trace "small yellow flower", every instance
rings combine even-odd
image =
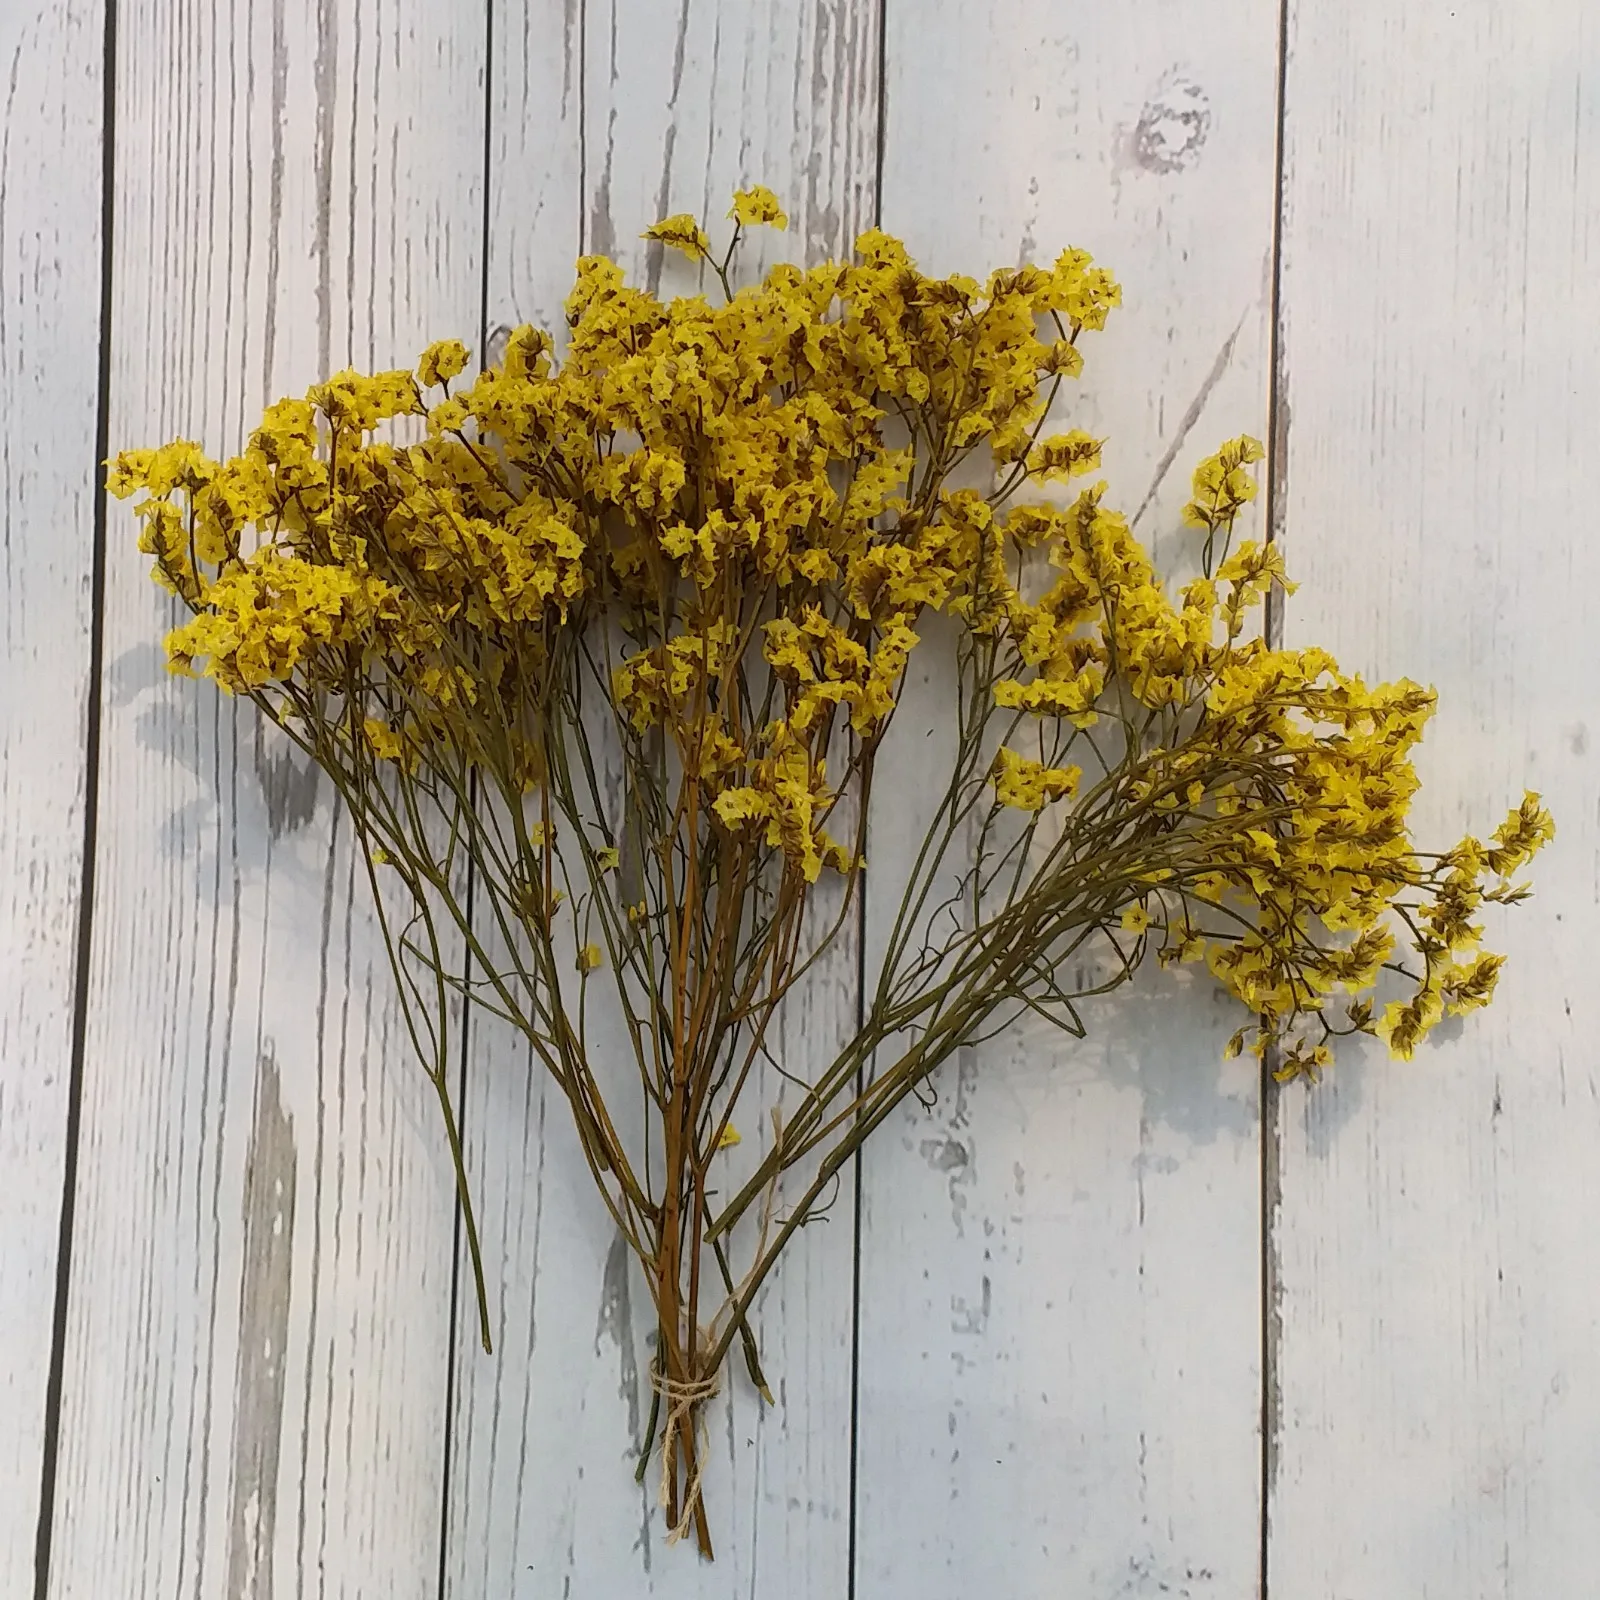
[[[585,944],[578,953],[577,967],[580,972],[586,974],[603,966],[603,954],[599,945],[592,941]]]
[[[620,863],[620,852],[616,847],[606,846],[596,852],[596,866],[602,872],[616,870]]]
[[[1280,1083],[1288,1083],[1302,1077],[1314,1082],[1323,1070],[1332,1064],[1332,1052],[1326,1042],[1311,1046],[1302,1041],[1289,1048],[1274,1071],[1274,1079]]]
[[[1045,479],[1068,479],[1097,469],[1101,462],[1101,451],[1103,442],[1080,430],[1074,430],[1066,434],[1053,436],[1040,442],[1027,456],[1028,471]]]
[[[710,240],[692,214],[684,213],[668,217],[647,228],[642,237],[662,243],[695,258],[704,258],[710,255]]]
[[[1151,923],[1151,918],[1144,905],[1136,904],[1126,908],[1121,916],[1120,925],[1123,930],[1136,934],[1141,934],[1147,930]]]
[[[1442,1016],[1443,1008],[1439,993],[1424,987],[1408,1002],[1395,1001],[1388,1004],[1374,1029],[1375,1034],[1387,1047],[1391,1058],[1410,1061],[1417,1046]]]
[[[459,340],[447,339],[430,344],[420,357],[417,368],[418,378],[424,387],[434,387],[453,379],[466,369],[470,359],[468,350]]]
[[[363,731],[374,754],[383,760],[398,760],[404,751],[403,741],[390,725],[378,719],[369,718],[364,721]]]
[[[730,828],[736,828],[746,820],[758,819],[769,815],[772,808],[772,798],[752,787],[745,786],[726,789],[719,795],[714,803],[714,810],[724,825]]]
[[[1527,790],[1519,807],[1512,811],[1493,836],[1494,846],[1487,853],[1486,858],[1489,868],[1504,878],[1524,866],[1537,851],[1554,838],[1555,828],[1551,815],[1540,805],[1540,795]]]
[[[736,191],[729,216],[742,226],[767,225],[781,230],[787,227],[788,219],[773,191],[764,186],[756,185],[748,189]]]
[[[717,1145],[718,1150],[726,1150],[742,1143],[742,1137],[735,1126],[730,1122],[724,1128],[718,1140]]]
[[[1202,461],[1192,475],[1193,500],[1184,507],[1184,520],[1191,525],[1211,529],[1231,525],[1240,510],[1256,496],[1257,487],[1247,468],[1263,459],[1264,449],[1260,442],[1248,436],[1242,436],[1224,444],[1218,452]]]
[[[1040,811],[1047,803],[1070,797],[1076,793],[1082,774],[1078,767],[1049,768],[1002,745],[990,770],[997,803],[1030,812]]]

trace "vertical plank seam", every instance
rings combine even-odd
[[[585,251],[588,235],[590,215],[588,186],[587,62],[588,22],[587,0],[577,0],[578,10],[577,40],[578,44],[577,87],[578,180],[577,193],[577,249],[580,256]]]
[[[859,1522],[861,1286],[863,1243],[863,1147],[858,1147],[852,1159],[853,1177],[850,1366],[846,1600],[856,1600]],[[876,0],[876,74],[874,116],[873,224],[880,228],[883,223],[883,178],[885,165],[887,88],[886,49],[888,0]],[[865,874],[858,874],[859,898],[856,920],[856,1028],[859,1035],[865,1024],[867,977],[867,899],[870,891]],[[865,1067],[858,1069],[856,1088],[858,1096],[864,1088]]]
[[[446,1600],[449,1584],[451,1537],[451,1491],[456,1422],[457,1366],[463,1356],[459,1330],[463,1212],[459,1194],[455,1196],[445,1382],[443,1459],[441,1464],[438,1600]],[[478,357],[480,371],[489,364],[489,270],[492,203],[492,157],[494,57],[494,0],[484,0],[482,191],[480,230]],[[467,1084],[471,1022],[470,987],[473,956],[470,947],[464,951],[457,1100],[463,1160],[469,1148]],[[473,926],[477,864],[469,857],[466,863],[465,913],[468,926]],[[469,776],[469,802],[475,806],[477,797],[476,775]]]
[[[479,361],[480,369],[488,365],[491,219],[492,215],[492,161],[494,53],[494,0],[485,0],[483,145],[483,156],[479,291],[480,295]]]
[[[74,990],[51,1354],[46,1384],[38,1524],[35,1549],[35,1600],[46,1600],[49,1588],[61,1419],[86,1047],[97,840],[108,507],[104,463],[108,451],[111,347],[112,237],[115,162],[116,0],[104,0],[102,113],[101,280],[94,462],[89,469],[95,497],[91,533],[89,654],[84,737],[84,828],[75,949]]]
[[[1276,1230],[1282,1191],[1280,1099],[1276,1077],[1277,1052],[1269,1050],[1263,1058],[1259,1084],[1260,1128],[1260,1356],[1261,1360],[1258,1579],[1258,1600],[1269,1600],[1272,1502],[1278,1467],[1281,1402],[1279,1363],[1282,1330],[1278,1302],[1280,1283]],[[1283,366],[1282,313],[1282,269],[1285,193],[1286,101],[1290,0],[1279,0],[1268,346],[1268,446],[1264,514],[1266,542],[1282,544],[1288,427]],[[1265,629],[1268,648],[1281,648],[1284,628],[1283,595],[1270,589],[1265,602]]]

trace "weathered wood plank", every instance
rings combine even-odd
[[[486,1021],[473,1025],[468,1112],[485,1193],[484,1230],[500,1304],[499,1348],[492,1362],[476,1350],[466,1315],[460,1328],[459,1407],[451,1480],[451,1595],[488,1595],[836,1595],[846,1591],[850,1463],[851,1208],[846,1194],[828,1226],[810,1229],[778,1270],[755,1319],[779,1407],[764,1411],[737,1360],[711,1413],[707,1497],[718,1561],[705,1570],[689,1545],[666,1549],[653,1472],[640,1488],[631,1475],[649,1404],[648,1369],[655,1323],[645,1284],[606,1220],[572,1136],[565,1102]],[[589,0],[581,20],[550,3],[496,11],[496,122],[527,122],[497,150],[492,193],[574,196],[567,232],[560,232],[561,202],[546,199],[537,227],[510,218],[490,239],[491,323],[503,325],[556,310],[578,248],[613,253],[635,277],[667,292],[696,292],[693,272],[637,237],[658,216],[691,209],[718,235],[735,186],[766,181],[789,203],[790,233],[753,241],[745,264],[840,251],[869,220],[876,147],[876,7],[861,0],[658,5],[636,0]],[[855,1017],[854,944],[839,949],[786,1019],[778,1053],[803,1071]],[[751,1098],[775,1104],[782,1085],[769,1073]],[[752,1149],[765,1121],[756,1111],[738,1120]],[[582,183],[572,188],[572,151],[581,137]]]
[[[437,1113],[402,1035],[365,885],[328,789],[269,739],[253,711],[164,674],[158,640],[172,613],[134,549],[131,518],[113,510],[105,619],[107,669],[96,914],[52,1591],[54,1595],[434,1595],[438,1586],[454,1206]],[[408,363],[426,337],[476,333],[480,314],[485,8],[398,3],[359,7],[129,0],[119,14],[111,410],[113,446],[186,434],[234,449],[262,404],[337,365]]]
[[[1268,1588],[1281,1596],[1585,1593],[1600,1559],[1596,1279],[1600,992],[1592,974],[1600,924],[1594,740],[1600,648],[1591,618],[1600,562],[1587,527],[1600,494],[1600,461],[1591,438],[1600,392],[1593,265],[1600,238],[1600,35],[1591,8],[1565,0],[1474,6],[1291,6],[1282,297],[1288,450],[1283,529],[1289,567],[1303,585],[1286,609],[1287,642],[1326,642],[1354,669],[1436,683],[1441,705],[1422,754],[1421,831],[1445,842],[1492,827],[1526,783],[1544,792],[1561,834],[1530,874],[1536,898],[1514,914],[1490,918],[1490,944],[1511,953],[1493,1008],[1399,1065],[1375,1049],[1339,1066],[1319,1090],[1282,1095],[1281,1208],[1275,1229],[1281,1337]]]
[[[1084,1043],[1028,1027],[964,1055],[935,1078],[936,1107],[910,1106],[863,1160],[857,1594],[1244,1594],[1254,1587],[1259,1506],[1259,1190],[1255,1075],[1220,1056],[1236,1017],[1203,983],[1150,972],[1133,992],[1090,1006]],[[1196,560],[1176,526],[1193,461],[1223,437],[1265,426],[1274,174],[1276,7],[1265,0],[1228,0],[1187,10],[1143,1],[1095,10],[1011,0],[977,17],[968,5],[890,3],[882,222],[930,269],[974,271],[1081,245],[1118,272],[1126,304],[1105,333],[1085,340],[1088,372],[1069,409],[1074,422],[1106,437],[1110,490],[1168,565]],[[897,728],[901,813],[869,844],[869,983],[919,797],[944,789],[934,750],[950,704],[925,644]]]
[[[7,1175],[0,1193],[0,1416],[0,1594],[30,1593],[39,1513],[67,1134],[84,838],[89,691],[101,269],[101,120],[105,17],[99,0],[79,1],[26,16],[14,9],[0,15],[0,504],[0,1169]]]
[[[567,1345],[551,1360],[540,1332],[561,1310],[544,1306],[541,1268],[555,1251],[573,1275],[591,1257],[583,1225],[590,1181],[575,1142],[560,1140],[566,1103],[512,1029],[482,1011],[469,1007],[463,1132],[485,1267],[495,1347],[492,1357],[482,1350],[466,1242],[458,1243],[458,1296],[446,1499],[445,1598],[467,1600],[489,1594],[553,1593],[547,1525],[576,1489],[571,1447],[577,1426]],[[563,307],[581,237],[582,0],[523,0],[495,8],[488,94],[487,355],[497,359],[512,328],[527,322],[564,334]],[[597,1287],[589,1283],[573,1323],[577,1335],[599,1339],[588,1323]],[[489,915],[479,916],[483,947],[499,956],[504,947]],[[567,1189],[547,1205],[547,1182]],[[619,1522],[612,1536],[621,1541],[632,1522]]]

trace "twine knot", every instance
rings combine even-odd
[[[652,1357],[649,1368],[649,1378],[652,1388],[663,1400],[666,1412],[662,1435],[662,1466],[660,1501],[665,1509],[671,1502],[674,1450],[680,1428],[690,1427],[693,1446],[693,1467],[686,1485],[678,1519],[667,1533],[667,1543],[674,1544],[689,1531],[701,1498],[701,1486],[706,1453],[704,1425],[699,1416],[699,1407],[718,1393],[720,1386],[716,1372],[702,1377],[679,1380],[662,1371],[658,1357]]]

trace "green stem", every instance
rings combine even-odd
[[[493,1351],[491,1325],[483,1260],[458,1125],[443,1072],[430,1072],[429,1076],[439,1098],[451,1156],[473,1274],[482,1345],[486,1354]]]

